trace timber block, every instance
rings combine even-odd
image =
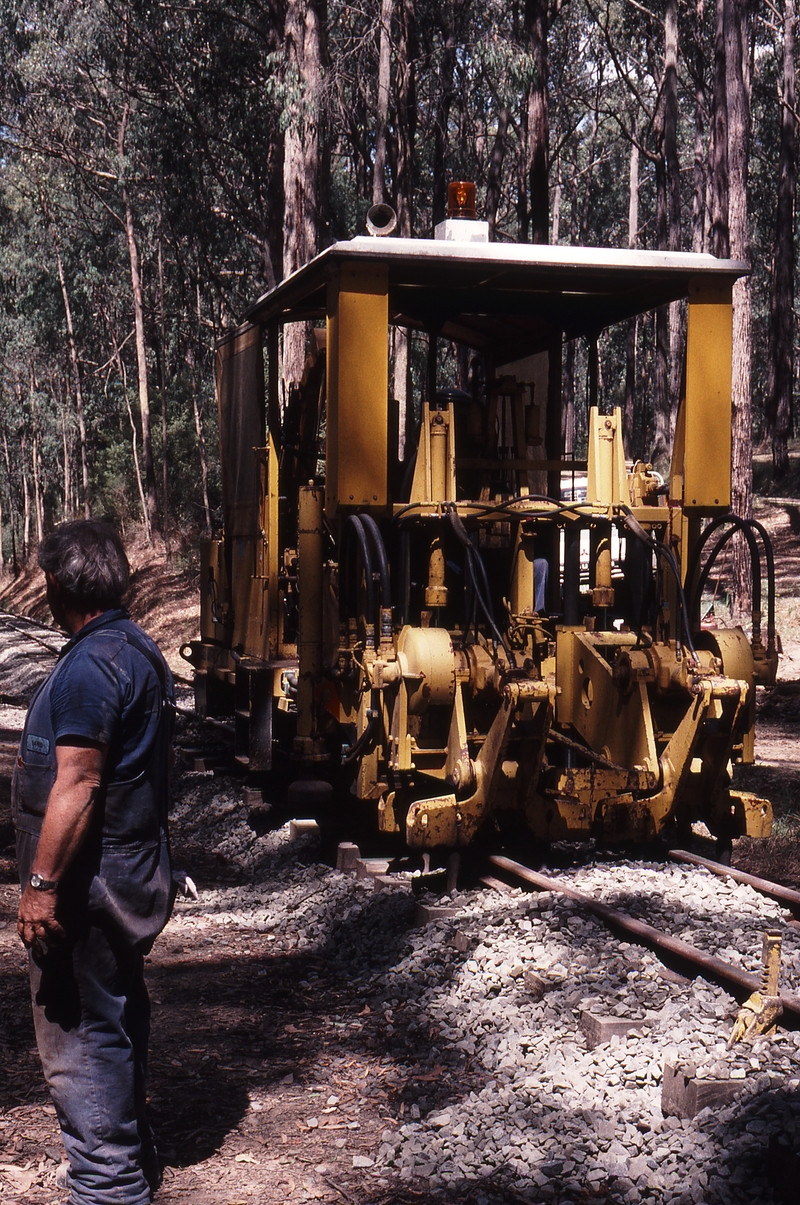
[[[301,836],[317,832],[319,827],[316,819],[291,819],[289,826],[289,836],[291,840],[295,840]]]
[[[340,842],[337,848],[336,870],[345,873],[356,873],[360,852],[358,845],[351,842]]]
[[[355,864],[355,872],[358,879],[364,879],[373,878],[378,875],[386,875],[390,864],[389,859],[373,858],[360,858],[359,856]]]
[[[534,1000],[541,1000],[545,994],[553,985],[534,970],[530,969],[524,971],[523,980],[523,984]]]
[[[598,1015],[585,1010],[581,1013],[580,1027],[586,1038],[588,1048],[592,1049],[597,1046],[608,1042],[614,1036],[625,1036],[632,1031],[636,1031],[643,1022],[628,1018],[623,1018],[607,1015]]]
[[[463,954],[468,952],[475,943],[464,933],[457,929],[452,935],[449,942],[450,946],[458,952]]]
[[[408,880],[397,875],[380,874],[372,876],[373,892],[402,892],[407,894],[411,894],[411,888]]]
[[[453,917],[463,912],[463,907],[455,904],[427,904],[417,903],[415,906],[413,922],[415,927],[421,927],[439,920]]]
[[[739,1095],[746,1081],[743,1079],[731,1080],[698,1079],[679,1067],[665,1062],[662,1080],[661,1107],[663,1114],[686,1118],[692,1118],[704,1108],[724,1107]]]
[[[264,805],[264,801],[262,792],[260,788],[245,787],[243,791],[243,801],[245,806],[252,809],[256,808],[261,809]]]

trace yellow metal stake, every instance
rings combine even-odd
[[[771,1035],[775,1033],[777,1019],[784,1010],[778,991],[782,937],[778,931],[769,931],[764,934],[762,948],[762,969],[761,990],[754,992],[740,1009],[733,1027],[728,1046],[744,1038],[753,1038],[760,1035]]]

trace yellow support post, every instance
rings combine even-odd
[[[686,350],[686,388],[680,432],[683,442],[683,470],[682,493],[684,510],[706,515],[725,512],[730,508],[731,492],[730,471],[731,459],[732,286],[729,281],[695,279],[690,282]]]
[[[340,508],[379,511],[388,505],[388,276],[386,265],[343,266],[328,287],[327,320],[327,515],[332,518]]]

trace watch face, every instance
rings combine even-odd
[[[36,872],[30,875],[30,885],[35,890],[54,890],[58,884],[46,880]]]

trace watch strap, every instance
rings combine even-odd
[[[29,883],[34,890],[44,892],[57,890],[59,884],[57,881],[47,880],[35,872],[30,875]]]

